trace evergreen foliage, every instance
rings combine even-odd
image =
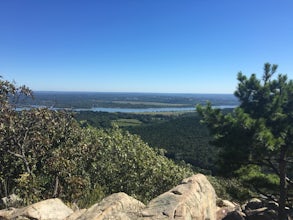
[[[235,177],[229,178],[222,177],[218,176],[208,176],[208,179],[213,186],[218,197],[222,199],[233,201],[237,202],[241,204],[247,201],[252,198],[257,196],[257,194],[244,185],[242,181]]]
[[[248,78],[240,72],[238,75],[238,87],[235,93],[240,102],[240,106],[231,113],[225,114],[218,109],[214,109],[209,103],[207,107],[197,106],[197,109],[203,118],[203,122],[209,127],[215,138],[214,145],[220,148],[220,159],[219,163],[222,168],[222,174],[233,177],[238,169],[238,174],[246,175],[245,182],[249,181],[255,188],[261,192],[261,187],[255,184],[257,182],[265,183],[266,186],[276,185],[275,176],[278,176],[279,190],[273,196],[269,195],[271,199],[275,196],[279,202],[279,220],[285,219],[285,206],[290,200],[288,192],[292,184],[290,177],[290,173],[287,172],[289,167],[292,167],[291,161],[293,154],[293,81],[288,79],[286,75],[279,74],[276,78],[273,78],[278,66],[267,63],[264,66],[264,73],[262,79],[258,79],[254,73]],[[258,166],[250,166],[251,163]]]
[[[200,123],[200,117],[195,113],[186,113],[186,114],[178,116],[169,117],[169,119],[160,123],[144,124],[146,125],[125,128],[132,133],[140,135],[143,140],[153,147],[158,147],[166,150],[166,156],[176,161],[185,161],[203,172],[209,173],[216,170],[215,162],[217,157],[217,150],[209,143],[212,139],[207,128]]]
[[[192,165],[195,169],[205,173],[213,173],[218,170],[215,164],[217,156],[217,149],[209,143],[212,139],[206,126],[202,125],[200,122],[200,116],[195,112],[179,114],[174,113],[164,114],[157,113],[155,114],[144,114],[122,113],[90,112],[83,111],[75,114],[74,117],[82,123],[91,125],[98,128],[110,128],[113,123],[118,124],[121,129],[128,131],[133,134],[139,135],[143,141],[147,143],[154,149],[161,148],[165,150],[165,155],[169,158],[179,163],[182,161]]]

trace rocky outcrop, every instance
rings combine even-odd
[[[12,207],[16,207],[20,206],[21,202],[22,204],[22,199],[20,198],[16,195],[14,194],[12,194],[6,197],[3,197],[0,201],[0,208]]]
[[[254,198],[249,201],[240,207],[241,206],[235,206],[234,210],[233,207],[228,208],[224,206],[217,210],[217,220],[277,220],[278,218],[277,212],[278,210],[278,204],[275,202],[270,201],[270,202],[259,200],[261,199]],[[227,211],[224,214],[223,210]]]
[[[277,220],[278,204],[274,201],[268,201],[256,199],[252,199],[242,206],[238,204],[226,200],[216,199],[215,191],[205,176],[201,174],[198,174],[183,180],[181,184],[155,198],[146,206],[142,203],[124,193],[115,193],[105,198],[100,202],[87,209],[78,209],[74,211],[68,207],[59,199],[50,199],[22,208],[17,209],[13,208],[0,210],[0,220],[111,220],[153,220],[157,219],[180,220]],[[2,200],[5,205],[12,203],[18,204],[20,199],[13,195]],[[288,215],[290,214],[288,209]]]
[[[146,205],[122,192],[113,194],[105,198],[100,202],[87,209],[78,209],[74,211],[63,203],[60,199],[50,199],[36,203],[26,207],[17,209],[13,208],[0,210],[0,220],[153,220],[157,219],[176,220],[277,220],[278,203],[271,201],[264,201],[257,199],[252,199],[243,205],[231,202],[226,200],[216,199],[215,191],[205,176],[201,174],[198,174],[183,180],[181,184],[153,199]],[[12,201],[10,197],[5,198]]]
[[[244,219],[245,214],[241,212],[241,210],[240,205],[227,200],[223,200],[219,198],[217,200],[217,206],[216,219],[219,220],[225,219],[227,220],[231,219],[235,220],[240,219]]]
[[[66,219],[64,220],[76,220],[77,219],[84,214],[87,210],[88,209],[76,209],[78,210],[74,211],[75,212],[70,215],[71,216],[66,217]]]
[[[68,207],[59,199],[49,199],[20,209],[4,210],[0,210],[0,220],[7,220],[72,220],[108,220],[112,219],[119,220],[152,220],[156,219],[181,220],[216,220],[216,195],[213,188],[205,176],[201,174],[198,174],[183,180],[181,184],[154,199],[146,206],[142,203],[124,193],[116,193],[109,196],[102,200],[101,202],[94,205],[88,209],[74,211]]]
[[[260,199],[256,198],[251,198],[253,199],[250,199],[247,203],[243,205],[242,209],[245,210],[254,210],[265,207],[262,205],[264,205],[262,201]]]
[[[197,219],[203,219],[215,220],[216,218],[215,214],[216,206],[216,195],[214,189],[204,175],[199,174],[183,180],[181,184],[152,200],[142,212],[143,219],[147,220],[156,219]]]
[[[271,202],[270,203],[266,203],[257,198],[253,198],[243,206],[243,211],[246,215],[246,219],[249,220],[276,220],[278,219],[277,208],[278,210],[278,205],[276,202],[274,207],[269,205]]]
[[[228,213],[227,214],[223,219],[224,220],[245,220],[245,214],[243,212],[236,210]]]
[[[0,218],[11,220],[17,219],[26,220],[62,220],[66,218],[68,216],[74,212],[68,207],[59,199],[55,198],[56,199],[50,199],[39,202],[23,208],[18,209],[6,210],[0,210]]]
[[[123,220],[138,219],[141,211],[145,206],[144,204],[137,200],[131,197],[124,193],[116,193],[107,197],[99,203],[94,205],[87,210],[80,216],[76,219],[79,220],[93,220],[112,219]]]
[[[277,220],[278,203],[274,201],[261,200],[255,198],[242,205],[225,200],[217,199],[213,188],[205,176],[201,174],[198,174],[183,180],[181,184],[155,198],[146,205],[122,192],[113,194],[105,198],[100,202],[87,209],[78,209],[74,211],[63,203],[60,199],[50,199],[33,204],[23,208],[12,208],[0,210],[0,220],[153,220],[157,219],[174,220]],[[13,195],[2,199],[2,205],[15,204],[19,205],[21,200],[17,196]],[[289,212],[288,208],[288,219],[293,219]]]

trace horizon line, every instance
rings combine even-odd
[[[195,92],[134,92],[116,91],[71,91],[65,90],[67,91],[57,90],[32,90],[33,92],[48,93],[54,93],[52,92],[59,93],[110,93],[115,94],[113,93],[128,94],[180,94],[185,95],[183,94],[190,95],[234,95],[234,91],[233,93],[224,93],[218,92],[220,93],[211,92],[213,93]]]

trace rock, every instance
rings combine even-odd
[[[65,218],[73,213],[73,211],[68,207],[59,199],[48,199],[20,209],[6,210],[1,210],[0,212],[0,216],[7,219],[8,220],[12,220],[16,219],[21,220],[29,219],[38,220],[60,220],[65,219]]]
[[[265,203],[258,199],[251,199],[245,206],[244,205],[245,209],[244,211],[247,217],[246,219],[249,220],[276,220],[278,219],[277,208],[278,210],[278,205],[277,203],[272,201],[266,202],[266,205],[264,205]]]
[[[6,209],[4,210],[0,210],[0,220],[8,220],[8,218],[7,217],[11,215],[12,212],[13,214],[14,209]]]
[[[80,216],[75,220],[104,220],[108,219],[123,220],[138,219],[141,211],[145,206],[144,204],[137,200],[131,197],[124,193],[116,193],[107,197],[101,201],[101,202],[94,205],[87,210]]]
[[[262,214],[263,215],[256,215],[247,217],[247,220],[275,220],[270,217]]]
[[[273,201],[269,201],[267,204],[268,209],[274,210],[277,211],[279,207],[279,204],[277,202]]]
[[[221,209],[219,206],[216,212],[216,218],[217,220],[221,220],[225,218],[228,214],[229,213],[232,211],[228,209],[230,208],[222,207]]]
[[[223,207],[226,207],[231,209],[235,209],[239,208],[239,205],[237,205],[234,203],[230,201],[226,200],[222,200],[223,202]]]
[[[73,213],[67,217],[66,218],[65,220],[75,220],[76,219],[86,212],[87,209],[82,209],[74,211],[74,213]]]
[[[0,210],[0,220],[85,220],[145,220],[166,219],[170,220],[174,219],[179,220],[216,220],[216,195],[213,188],[205,176],[201,174],[198,174],[183,180],[181,184],[167,192],[162,194],[150,202],[147,207],[142,203],[124,193],[115,193],[105,198],[100,202],[90,207],[89,209],[77,210],[75,212],[64,204],[60,199],[50,199],[22,208],[16,209]],[[227,201],[222,202],[227,210],[231,208],[233,204]]]
[[[17,207],[22,203],[22,199],[15,194],[12,194],[6,197],[3,197],[0,201],[0,207],[2,208],[13,207]]]
[[[247,216],[253,215],[261,213],[263,213],[269,209],[266,207],[260,207],[262,208],[254,209],[247,209],[243,212],[245,212]]]
[[[216,220],[216,196],[215,192],[213,188],[205,176],[201,174],[198,174],[183,180],[181,185],[178,186],[150,201],[146,208],[143,210],[142,215],[144,220],[159,219],[183,219],[195,219],[193,220],[202,219]]]
[[[228,215],[228,213],[236,211],[236,210],[241,211],[240,209],[240,205],[237,204],[229,201],[227,200],[217,199],[217,207],[216,218],[217,220],[221,220]]]
[[[234,212],[230,212],[221,220],[245,220],[245,214],[243,212],[239,211],[232,211]]]
[[[246,211],[248,209],[255,210],[253,209],[258,209],[263,207],[263,204],[261,200],[256,198],[251,199],[246,205],[245,207]]]
[[[222,208],[226,208],[228,210],[232,211],[237,210],[241,210],[240,205],[238,204],[227,200],[217,199],[217,207]]]
[[[245,212],[247,216],[247,220],[276,220],[278,219],[277,212],[273,210],[269,210],[267,207],[263,207],[261,208],[260,208],[252,210],[246,210]]]

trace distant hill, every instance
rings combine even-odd
[[[75,108],[90,109],[94,107],[119,108],[152,108],[175,107],[195,107],[196,104],[204,104],[208,101],[217,106],[238,106],[238,100],[231,94],[194,94],[148,93],[114,93],[92,92],[52,92],[36,91],[34,94],[34,100],[27,100],[20,102],[21,107],[34,105],[58,108],[70,108],[77,109]]]

